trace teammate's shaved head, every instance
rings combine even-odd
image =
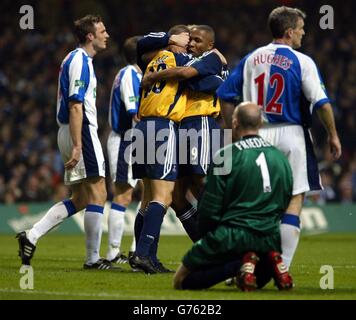
[[[260,107],[256,104],[252,102],[241,102],[235,109],[233,115],[233,121],[237,121],[238,125],[239,126],[241,130],[256,130],[256,131],[261,127],[262,123],[262,112]]]

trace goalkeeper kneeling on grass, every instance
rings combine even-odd
[[[262,123],[262,117],[260,107],[250,102],[243,102],[235,108],[233,116],[233,135],[235,142],[219,151],[219,157],[224,160],[224,171],[214,162],[211,166],[205,191],[198,206],[198,219],[199,227],[202,237],[185,255],[174,277],[174,289],[204,289],[230,278],[234,278],[237,286],[244,291],[250,291],[264,286],[273,278],[277,287],[281,290],[291,289],[293,285],[291,277],[282,261],[279,229],[280,217],[287,207],[292,194],[293,179],[290,166],[286,158],[282,153],[259,136],[258,131]]]

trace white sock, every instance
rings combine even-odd
[[[122,238],[124,231],[124,222],[125,224],[124,217],[126,208],[115,203],[112,203],[108,219],[108,247],[107,260],[111,261],[113,259],[119,254]]]
[[[130,249],[131,252],[135,252],[136,248],[136,244],[135,237],[134,235],[133,237]]]
[[[30,230],[26,232],[29,240],[33,245],[36,245],[37,241],[44,235],[48,233],[53,228],[61,223],[65,219],[69,216],[75,213],[75,208],[71,200],[66,200],[63,202],[58,202],[48,210],[45,216],[33,226]]]
[[[103,207],[98,205],[88,205],[85,212],[84,221],[84,225],[86,236],[86,251],[87,249],[86,262],[88,264],[92,264],[97,262],[100,258],[100,249],[101,237],[102,231],[101,224],[103,213]]]
[[[298,245],[300,234],[300,228],[297,227],[293,225],[282,223],[280,226],[281,238],[282,254],[282,258],[284,263],[289,270],[290,266],[294,255]]]

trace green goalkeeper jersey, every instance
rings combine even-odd
[[[257,135],[250,135],[243,138],[219,151],[219,155],[224,158],[231,166],[231,173],[223,175],[217,175],[214,169],[219,166],[212,164],[208,175],[206,188],[198,206],[198,214],[199,228],[203,235],[215,229],[219,225],[225,225],[231,227],[241,227],[265,234],[279,232],[279,223],[281,215],[286,209],[291,198],[293,181],[291,169],[287,159],[281,152]]]

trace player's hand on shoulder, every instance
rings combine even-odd
[[[169,43],[172,44],[185,48],[187,48],[189,41],[190,38],[189,33],[185,32],[177,35],[171,35],[169,41],[170,39]]]
[[[217,49],[215,47],[212,51],[216,53],[219,57],[221,60],[223,65],[226,65],[227,63],[227,61],[223,54]]]
[[[69,170],[74,168],[77,164],[79,162],[82,151],[82,150],[81,146],[74,146],[72,150],[72,152],[71,159],[67,162],[64,165],[66,170]]]

